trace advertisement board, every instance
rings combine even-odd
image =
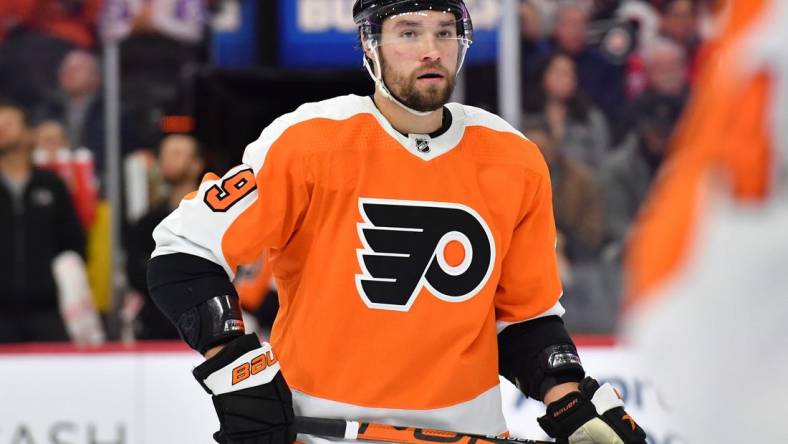
[[[189,373],[203,359],[177,342],[166,346],[140,346],[130,350],[119,347],[89,352],[71,348],[8,353],[0,348],[0,444],[123,444],[208,443],[218,424],[210,399]],[[688,444],[678,435],[669,418],[668,406],[654,386],[631,369],[627,349],[608,346],[581,346],[580,351],[586,369],[592,375],[615,386],[624,396],[629,413],[648,431],[650,444]],[[535,420],[544,410],[540,403],[525,399],[509,382],[502,381],[503,408],[512,436],[542,439],[546,438]]]
[[[289,68],[352,68],[361,66],[362,58],[355,25],[352,19],[352,7],[355,0],[279,0],[279,21],[280,37],[279,58],[281,66]],[[467,57],[467,63],[475,63],[494,60],[497,52],[497,29],[500,16],[500,2],[496,0],[466,0],[474,25],[474,40]]]

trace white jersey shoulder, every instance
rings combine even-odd
[[[524,138],[523,134],[502,118],[495,114],[480,108],[468,105],[461,105],[452,103],[450,108],[453,112],[456,108],[464,118],[464,123],[466,127],[475,126],[480,126],[488,128],[495,131],[512,133]]]
[[[293,111],[277,118],[263,130],[259,138],[246,147],[243,157],[243,163],[252,167],[256,174],[263,164],[267,153],[273,143],[289,128],[300,123],[315,119],[345,120],[362,113],[371,113],[370,106],[371,102],[364,97],[353,95],[344,95],[317,102],[312,102],[303,104]]]

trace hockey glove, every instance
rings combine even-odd
[[[290,444],[296,439],[291,393],[280,371],[280,366],[267,342],[261,345],[256,335],[249,334],[237,338],[226,344],[220,352],[194,369],[193,374],[200,383],[212,397],[220,424],[220,430],[214,434],[214,439],[221,444]]]
[[[538,419],[540,426],[560,444],[645,444],[646,434],[624,410],[623,402],[611,385],[607,383],[600,387],[599,382],[587,376],[579,385],[579,392],[570,393],[547,406],[546,414]]]

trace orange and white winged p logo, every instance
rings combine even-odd
[[[489,226],[475,210],[461,204],[436,202],[359,198],[359,210],[364,222],[357,224],[358,234],[364,248],[357,250],[357,257],[362,273],[356,275],[356,289],[369,308],[399,311],[408,311],[422,288],[426,288],[439,299],[450,302],[462,302],[475,296],[485,285],[491,274],[495,260],[495,245]]]

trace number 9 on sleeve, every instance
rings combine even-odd
[[[224,212],[228,210],[240,200],[256,189],[256,185],[252,169],[244,169],[228,177],[222,179],[221,184],[215,184],[207,190],[203,201],[215,212]]]

